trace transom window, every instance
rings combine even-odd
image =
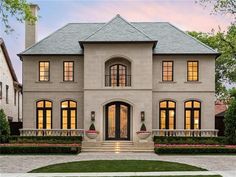
[[[74,62],[72,61],[65,61],[63,65],[63,70],[64,72],[63,77],[64,81],[74,81]]]
[[[162,64],[162,71],[163,69],[162,74],[162,80],[165,81],[173,81],[173,61],[163,61]]]
[[[75,101],[71,101],[67,100],[69,101],[63,101],[61,104],[61,128],[64,129],[76,129],[77,127],[77,103]]]
[[[176,106],[176,103],[173,101],[165,100],[167,101],[161,101],[160,104],[160,129],[175,129],[176,126],[175,125]]]
[[[185,129],[201,129],[201,103],[198,101],[193,100],[185,102]]]
[[[51,129],[52,127],[52,103],[51,101],[43,100],[42,101],[38,101],[36,105],[37,107],[37,129]]]
[[[187,66],[187,71],[188,69],[187,74],[187,80],[190,81],[198,81],[199,79],[199,68],[198,61],[188,61]]]
[[[49,81],[50,75],[50,65],[49,61],[40,61],[39,64],[39,81]]]
[[[115,64],[110,67],[110,82],[112,87],[119,86],[123,87],[126,86],[127,80],[127,67],[125,65],[119,64]]]

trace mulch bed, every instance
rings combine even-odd
[[[187,147],[185,148],[192,147],[197,147],[195,148],[200,147],[198,148],[207,147],[205,148],[210,147],[219,147],[232,148],[236,148],[236,145],[213,145],[199,144],[195,145],[191,144],[155,144],[155,147],[184,147],[182,148]]]
[[[28,146],[26,147],[30,146],[45,147],[53,147],[51,146],[56,147],[81,147],[81,144],[75,144],[77,143],[69,144],[55,144],[49,143],[51,144],[47,143],[39,143],[41,144],[37,143],[10,143],[12,144],[6,143],[8,144],[0,144],[0,148],[2,146],[20,146],[18,147],[23,146]]]

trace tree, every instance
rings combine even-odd
[[[196,31],[190,32],[189,33],[189,34],[202,42],[216,50],[221,54],[216,60],[216,76],[215,74],[216,96],[220,99],[226,99],[228,93],[226,87],[225,88],[225,83],[235,83],[236,81],[236,25],[233,24],[229,27],[227,32],[223,32],[219,31],[216,33],[214,32],[210,33],[194,32]]]
[[[227,143],[232,144],[236,144],[236,89],[232,89],[234,90],[231,90],[231,97],[232,99],[228,108],[228,109],[225,114],[225,121],[224,119],[225,127],[225,134],[227,142]]]
[[[236,21],[236,0],[199,0],[195,1],[198,2],[203,5],[206,6],[208,4],[212,4],[213,6],[213,12],[226,14],[230,14],[234,16],[234,17]]]
[[[37,17],[34,17],[31,12],[30,5],[26,0],[0,0],[0,19],[3,26],[4,31],[7,33],[8,33],[14,30],[10,25],[9,22],[9,17],[13,17],[14,18],[21,23],[25,21],[28,21],[33,24],[37,19]]]
[[[7,120],[6,116],[2,108],[0,111],[0,143],[4,143],[9,141],[8,140],[10,133],[10,129],[9,124]]]

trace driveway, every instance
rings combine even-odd
[[[189,155],[180,155],[168,156],[164,155],[160,156],[153,153],[111,153],[113,152],[100,153],[84,152],[78,155],[18,155],[0,156],[0,173],[23,173],[28,172],[34,169],[52,164],[67,162],[75,161],[96,160],[113,160],[117,159],[122,160],[152,160],[169,161],[183,163],[200,167],[212,171],[231,171],[236,169],[236,156],[224,155],[213,155],[209,156],[203,155],[195,155],[197,156]]]

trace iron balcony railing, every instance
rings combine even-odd
[[[115,74],[113,75],[105,75],[105,86],[108,87],[130,87],[131,85],[131,75],[121,74],[117,75]]]

